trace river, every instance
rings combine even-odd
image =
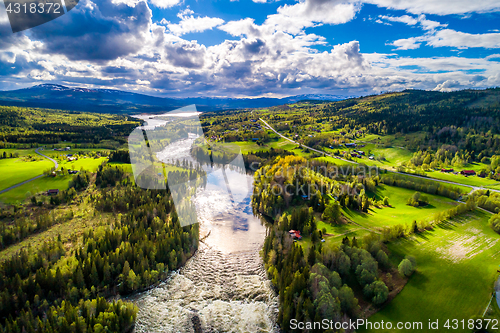
[[[250,197],[252,190],[252,177],[234,170],[225,169],[223,174],[220,169],[205,166],[207,173],[207,187],[198,193],[195,200],[201,235],[206,237],[195,254],[180,270],[170,273],[169,278],[162,284],[146,292],[135,295],[129,299],[138,306],[139,310],[134,333],[182,332],[278,332],[276,321],[278,310],[278,299],[266,275],[262,260],[259,255],[266,233],[266,224],[259,217],[253,216]],[[196,136],[190,135],[188,139],[177,142],[175,150],[167,149],[156,154],[160,160],[171,161],[174,155],[187,157],[184,150],[188,150]],[[235,177],[246,180],[247,186],[240,199],[235,201],[233,196],[238,196],[233,187],[233,193],[228,195],[228,179],[232,185]]]

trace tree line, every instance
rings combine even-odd
[[[98,210],[105,211],[108,205],[116,205],[114,223],[85,231],[82,238],[73,249],[67,250],[60,237],[45,243],[36,249],[26,248],[0,264],[0,328],[0,332],[126,332],[134,323],[137,309],[130,303],[119,301],[109,303],[105,299],[147,288],[165,278],[169,271],[179,268],[198,248],[198,224],[181,227],[168,190],[144,190],[137,187],[118,169],[109,166],[99,168],[95,180],[100,179],[100,185],[87,194],[89,202]],[[82,174],[74,178],[72,191],[81,184]],[[37,224],[52,223],[43,221],[42,214]],[[60,204],[67,203],[62,194]]]

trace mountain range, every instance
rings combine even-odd
[[[199,111],[215,111],[228,109],[261,108],[293,103],[303,100],[337,101],[353,97],[323,94],[319,95],[301,95],[282,98],[214,98],[206,97],[184,98],[168,98],[158,97],[118,90],[108,89],[94,89],[69,87],[53,84],[40,84],[29,88],[7,91],[0,91],[0,105],[47,108],[105,113],[125,113],[129,114],[168,111],[194,103]]]

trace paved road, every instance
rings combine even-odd
[[[40,175],[35,177],[17,184],[5,189],[1,190],[0,193],[1,194],[23,185],[32,181],[40,178],[46,176],[43,174]],[[37,148],[34,152],[52,161],[55,165],[55,170],[57,170],[59,165],[57,161],[39,152],[39,149],[41,148]]]
[[[406,176],[423,179],[430,180],[442,183],[468,187],[472,189],[470,193],[471,193],[477,190],[483,189],[487,189],[489,188],[485,188],[476,186],[468,185],[450,181],[433,178],[410,174],[391,170],[383,168],[378,168],[389,172]],[[323,151],[317,150],[311,147],[306,146],[302,144],[302,146],[307,148],[311,150],[325,155],[334,158],[339,159],[343,161],[355,164],[361,164],[356,162],[340,158],[327,153]],[[265,121],[263,119],[259,118],[268,128],[276,134],[285,139],[295,144],[301,144],[285,136],[278,132]],[[490,191],[496,192],[500,192],[500,190],[490,189]]]

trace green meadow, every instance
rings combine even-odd
[[[80,170],[83,169],[88,171],[95,172],[101,164],[107,160],[107,157],[94,158],[88,157],[79,159],[75,161],[69,161],[65,160],[65,161],[59,163],[60,168],[62,167],[66,169],[76,170]]]
[[[365,213],[344,208],[343,211],[344,215],[355,223],[366,228],[376,230],[385,226],[390,226],[400,224],[405,224],[412,223],[414,220],[419,221],[431,219],[435,213],[449,209],[457,205],[456,201],[444,197],[422,193],[429,198],[429,205],[418,207],[414,207],[407,205],[407,201],[416,191],[403,188],[384,185],[379,185],[375,193],[366,193],[371,197],[381,201],[385,196],[389,198],[390,207],[384,207],[378,208],[371,205],[367,213]]]
[[[53,162],[49,160],[45,159],[38,161],[24,161],[20,158],[10,158],[6,159],[0,159],[0,190],[7,188],[42,174],[47,170],[54,166]]]
[[[356,148],[356,150],[361,150],[365,152],[366,156],[356,161],[369,165],[375,165],[381,167],[389,167],[396,166],[402,163],[408,161],[412,157],[413,153],[407,149],[396,147],[384,147],[380,145],[372,144],[365,144],[365,147]],[[367,157],[373,155],[375,159],[371,160]]]
[[[433,171],[429,172],[426,172],[427,176],[438,179],[455,182],[467,185],[474,186],[490,186],[499,185],[499,182],[492,179],[477,177],[479,176],[468,176],[468,177],[458,174],[457,175],[450,173],[445,173],[438,171]]]
[[[498,275],[497,271],[500,260],[500,236],[488,226],[489,214],[480,211],[476,211],[456,218],[439,225],[432,230],[406,239],[401,239],[388,244],[393,263],[397,264],[406,255],[413,255],[417,261],[417,270],[399,295],[376,314],[368,319],[372,322],[388,321],[394,324],[398,322],[424,322],[424,329],[415,332],[429,331],[425,326],[429,320],[439,320],[440,328],[437,332],[447,332],[443,327],[447,319],[467,320],[483,314],[487,307]],[[498,310],[495,304],[486,317],[498,317]],[[393,330],[373,330],[373,332],[398,332]],[[472,332],[468,329],[459,329],[452,332]],[[411,329],[404,332],[413,332]]]
[[[13,189],[7,192],[0,194],[0,202],[12,204],[12,203],[21,202],[28,198],[32,195],[52,189],[66,190],[67,189],[72,178],[72,175],[63,176],[59,176],[53,177],[42,177]]]
[[[54,165],[51,161],[43,158],[43,160],[32,162],[28,162],[17,159],[12,159],[0,160],[0,189],[6,188],[39,175]],[[0,194],[0,202],[13,204],[11,203],[21,202],[32,195],[46,191],[50,189],[55,189],[64,190],[68,188],[69,183],[73,175],[62,176],[58,175],[55,177],[42,177]],[[60,167],[67,169],[79,170],[83,169],[88,171],[95,172],[100,165],[108,159],[106,157],[96,158],[82,158],[77,161],[65,161],[59,163]],[[6,186],[4,186],[4,182],[2,178],[6,178]],[[4,172],[1,170],[7,170]]]
[[[13,155],[16,154],[20,157],[26,156],[29,155],[36,156],[35,149],[27,149],[7,148],[2,148],[4,149],[0,149],[0,155],[3,155],[4,151],[9,157],[12,152]]]

